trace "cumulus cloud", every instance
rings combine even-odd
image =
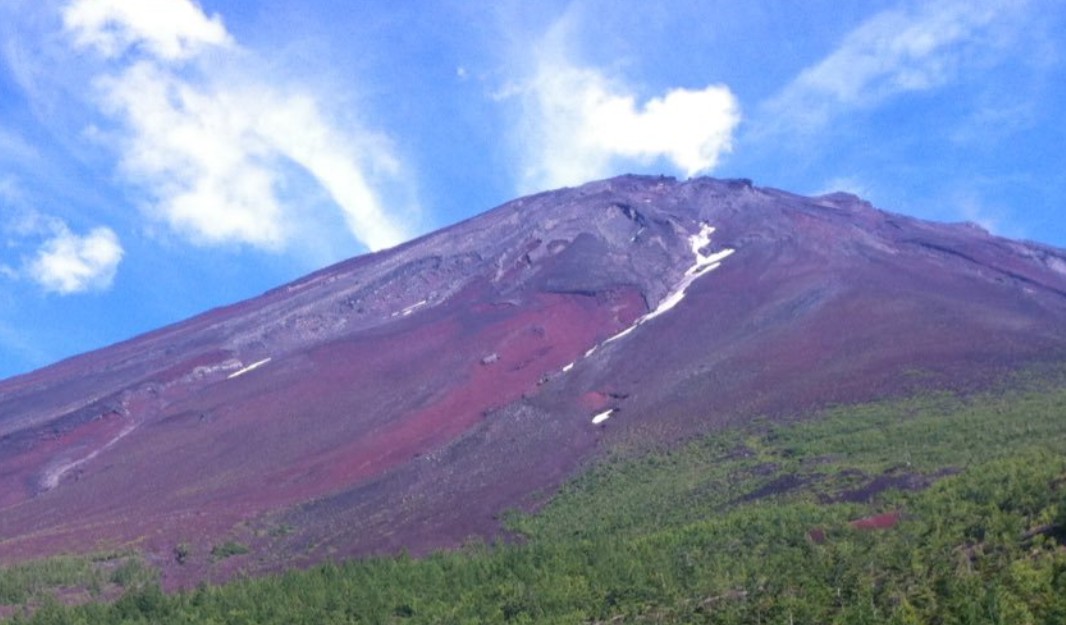
[[[1023,4],[1009,0],[950,1],[917,3],[907,8],[887,10],[874,15],[848,34],[836,50],[816,64],[804,70],[768,104],[766,117],[769,129],[813,132],[820,129],[841,111],[872,106],[901,93],[926,90],[942,86],[954,78],[962,65],[968,62],[974,49],[985,43],[984,37],[992,37],[992,30],[1003,14]]]
[[[31,280],[47,291],[65,295],[90,291],[102,291],[110,287],[125,252],[115,232],[107,227],[96,227],[83,236],[74,233],[64,219],[47,214],[28,206],[28,201],[16,178],[3,176],[0,182],[0,277],[15,280]]]
[[[28,275],[46,290],[61,294],[70,294],[94,290],[103,290],[110,287],[124,252],[116,234],[110,228],[98,227],[83,236],[76,235],[63,224],[53,237],[43,243],[27,268]]]
[[[532,77],[504,97],[521,97],[524,117],[520,138],[524,166],[522,177],[523,191],[539,190],[583,182],[620,172],[628,162],[647,163],[663,159],[688,176],[714,169],[721,155],[731,150],[733,133],[740,120],[740,106],[726,85],[710,85],[702,89],[674,88],[661,95],[641,101],[633,91],[598,68],[582,66],[572,60],[567,40],[570,24],[558,23],[538,45]]]
[[[246,66],[238,78],[221,72],[219,60],[240,64],[243,55],[218,16],[208,16],[191,0],[154,0],[134,3],[121,0],[72,0],[63,13],[65,28],[75,46],[96,51],[112,69],[95,82],[101,110],[119,122],[118,144],[121,151],[121,169],[133,183],[144,187],[151,199],[148,211],[194,242],[205,244],[243,243],[267,249],[283,249],[296,221],[315,218],[280,192],[293,177],[309,176],[340,210],[353,236],[372,250],[390,247],[410,237],[407,226],[385,209],[374,184],[381,178],[397,179],[400,167],[378,135],[334,122],[313,93],[263,77]]]

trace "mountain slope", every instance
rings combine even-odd
[[[0,384],[0,557],[6,559],[134,545],[168,563],[175,578],[200,572],[212,546],[229,536],[254,546],[260,560],[246,566],[268,567],[344,554],[456,545],[471,534],[494,532],[497,514],[510,506],[527,506],[601,450],[666,443],[761,415],[788,416],[810,408],[902,393],[919,386],[972,386],[1019,366],[1061,359],[1066,353],[1066,251],[996,238],[971,226],[937,225],[879,211],[844,193],[809,199],[739,181],[669,179],[628,176],[516,200],[475,218],[382,253],[355,258],[253,299]],[[191,564],[176,566],[170,555],[179,543],[191,547]]]

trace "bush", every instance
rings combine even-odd
[[[211,549],[211,555],[214,560],[220,560],[235,556],[249,553],[249,548],[244,544],[231,540],[215,546]]]

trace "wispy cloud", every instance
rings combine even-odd
[[[843,192],[852,194],[865,199],[869,199],[871,192],[869,186],[863,181],[858,178],[850,176],[839,176],[830,179],[823,184],[821,188],[811,195],[823,195],[838,192]]]
[[[114,139],[121,152],[121,170],[130,182],[145,189],[150,199],[148,211],[191,240],[202,244],[243,243],[266,249],[283,249],[298,220],[314,219],[299,202],[283,193],[294,179],[310,178],[339,208],[353,236],[372,250],[392,246],[411,236],[405,220],[385,208],[374,181],[397,179],[400,167],[379,135],[334,122],[315,93],[256,72],[248,50],[241,50],[217,14],[209,16],[192,0],[154,0],[133,3],[122,0],[72,0],[62,12],[64,27],[73,47],[94,52],[107,68],[94,84],[100,110],[118,123],[117,133],[100,133],[106,139]],[[241,65],[241,72],[225,72],[225,66]]]
[[[35,148],[18,133],[10,129],[0,126],[0,163],[4,164],[13,162],[22,163],[37,161],[39,157]]]
[[[740,106],[726,85],[713,84],[699,90],[676,88],[644,100],[621,80],[596,67],[582,65],[574,59],[571,43],[574,20],[569,14],[558,20],[534,48],[533,70],[525,80],[518,81],[502,97],[519,99],[523,115],[517,138],[522,166],[520,189],[525,192],[579,183],[624,171],[628,163],[646,164],[661,159],[688,176],[715,168],[721,155],[731,150],[733,133],[740,120]]]
[[[768,102],[762,118],[762,131],[818,132],[841,113],[860,108],[869,108],[900,94],[937,88],[953,80],[964,66],[972,62],[975,50],[988,45],[995,36],[995,27],[1003,16],[1024,6],[1025,2],[1010,0],[945,1],[915,3],[903,8],[888,10],[875,14],[846,36],[838,48],[819,62],[803,71],[775,97]]]
[[[40,366],[54,360],[54,356],[33,339],[28,337],[25,329],[9,324],[0,317],[0,351],[9,354],[17,354],[30,366]]]
[[[81,237],[63,225],[57,233],[43,244],[27,268],[28,275],[46,290],[64,295],[94,290],[104,290],[110,287],[124,252],[115,233],[107,227],[97,227]]]
[[[989,186],[997,184],[995,180],[980,178],[975,180],[970,180],[968,185],[957,185],[944,189],[940,202],[941,206],[949,207],[953,214],[947,218],[962,220],[975,224],[995,235],[1013,238],[1028,238],[1034,234],[1025,224],[1025,220],[1019,218],[1018,214],[1010,209],[1010,204],[1004,204],[991,197],[994,194],[985,189]]]

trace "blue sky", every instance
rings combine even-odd
[[[973,221],[999,234],[1066,247],[1066,119],[1066,7],[1058,0],[723,2],[679,0],[650,3],[631,0],[382,2],[175,0],[5,0],[0,8],[0,379],[256,294],[337,260],[391,245],[481,212],[519,195],[628,172],[751,178],[757,183],[811,195],[839,189],[858,193],[883,209],[941,221]]]

